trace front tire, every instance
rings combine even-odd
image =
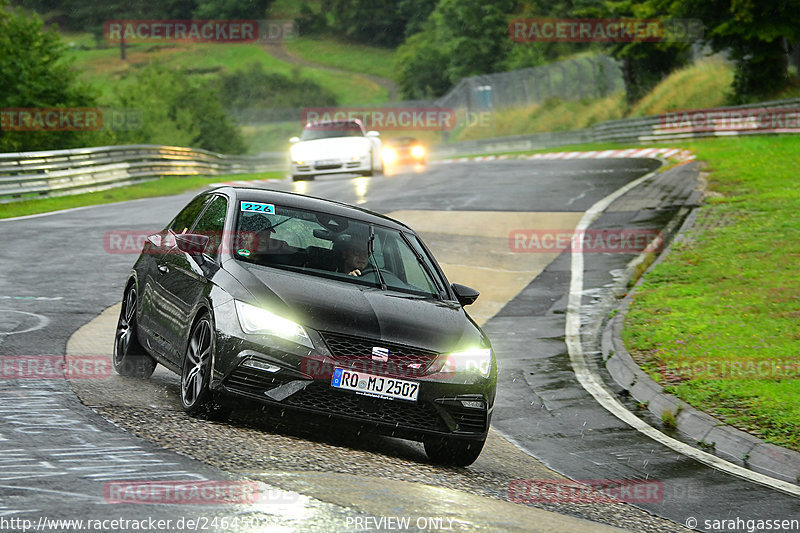
[[[131,285],[125,293],[116,330],[112,361],[115,371],[124,377],[149,378],[153,373],[158,363],[143,349],[138,339],[136,320],[137,294],[135,286]]]
[[[191,416],[199,416],[221,420],[227,418],[229,410],[217,404],[214,400],[209,386],[213,365],[213,358],[215,343],[214,333],[209,315],[205,314],[195,323],[191,331],[186,353],[184,357],[181,376],[181,403],[185,412]]]
[[[312,181],[315,179],[315,175],[292,175],[292,179],[294,182],[301,181],[306,181],[304,180]]]
[[[424,448],[429,459],[436,464],[452,466],[468,466],[475,462],[480,454],[485,443],[485,438],[478,440],[459,439],[447,437],[430,437],[423,440]]]

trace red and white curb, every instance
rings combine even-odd
[[[496,155],[456,158],[447,159],[436,161],[436,163],[443,164],[458,162],[470,162],[515,159],[536,160],[602,159],[615,158],[657,158],[674,159],[680,161],[689,161],[694,160],[696,156],[687,150],[668,148],[642,148],[640,149],[625,149],[598,151],[558,152],[512,155]]]

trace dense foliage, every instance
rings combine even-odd
[[[36,16],[29,16],[17,10],[8,10],[6,0],[0,0],[0,108],[31,108],[90,107],[96,105],[96,95],[89,87],[79,82],[76,74],[63,59],[64,48],[58,35],[51,31],[44,31],[41,19]],[[69,131],[48,132],[40,131],[4,131],[0,137],[0,152],[48,149],[54,146],[63,147],[77,147],[95,142],[100,134],[95,132]]]

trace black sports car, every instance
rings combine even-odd
[[[245,188],[224,187],[197,195],[162,232],[149,236],[127,282],[114,344],[114,368],[122,375],[149,378],[158,362],[181,375],[181,404],[189,414],[226,416],[236,404],[235,397],[245,397],[291,410],[313,412],[366,425],[389,435],[422,441],[431,461],[465,466],[477,459],[487,436],[496,388],[496,361],[488,338],[463,309],[479,296],[475,290],[449,283],[428,249],[410,228],[388,217],[339,203],[295,194]]]

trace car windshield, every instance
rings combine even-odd
[[[425,297],[438,298],[443,296],[445,283],[433,266],[432,260],[418,244],[414,235],[348,218],[312,211],[261,203],[241,201],[233,251],[237,260],[266,267],[277,268],[340,281],[390,290]]]
[[[360,137],[364,136],[364,131],[358,123],[352,122],[331,122],[327,123],[319,123],[306,126],[301,135],[300,139],[303,141],[339,137]]]

